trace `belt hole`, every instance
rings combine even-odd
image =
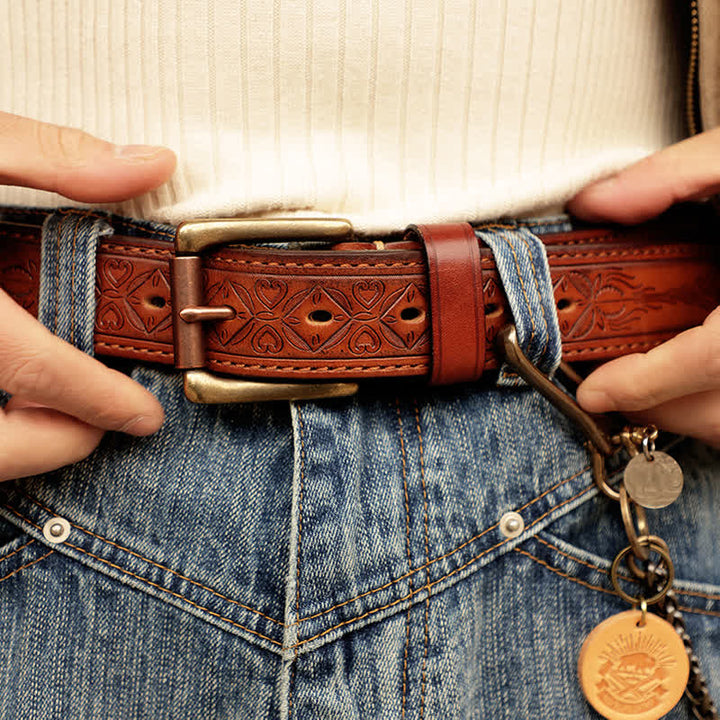
[[[148,304],[156,308],[164,308],[167,303],[166,299],[160,296],[153,296],[148,299]]]
[[[422,311],[418,308],[414,307],[407,307],[401,310],[400,315],[401,319],[405,321],[419,321],[423,315]]]
[[[308,318],[311,321],[317,323],[326,323],[332,321],[332,314],[326,310],[319,309],[313,311],[309,313]]]
[[[490,317],[498,315],[502,312],[498,304],[494,303],[490,303],[485,305],[485,313],[486,317]]]
[[[559,311],[563,311],[571,309],[574,303],[571,299],[567,298],[561,298],[557,300],[556,306]]]

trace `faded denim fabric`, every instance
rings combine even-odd
[[[319,403],[201,406],[185,401],[180,373],[143,365],[131,368],[132,376],[160,398],[168,418],[156,436],[139,439],[109,432],[91,458],[60,471],[6,485],[0,519],[0,716],[9,720],[179,718],[186,720],[269,718],[579,719],[600,717],[584,702],[576,677],[577,656],[584,638],[600,622],[628,606],[613,593],[608,575],[611,560],[626,543],[617,504],[596,492],[581,437],[569,421],[529,388],[498,388],[491,382],[430,390],[420,386],[364,388],[356,398]],[[671,449],[685,471],[686,490],[673,507],[648,513],[652,529],[668,541],[679,574],[676,586],[689,630],[715,697],[720,697],[720,547],[718,453],[686,440]],[[64,233],[63,244],[104,231],[104,220],[70,217],[63,223],[45,222],[46,250]],[[75,298],[86,297],[94,284],[94,264],[75,253]],[[59,515],[72,526],[67,541],[54,545],[43,537],[43,524]],[[511,509],[523,516],[525,532],[511,540],[501,533],[498,520]],[[121,231],[163,238],[167,228],[125,222]],[[52,327],[54,295],[44,294],[43,320]],[[692,718],[683,702],[667,718]],[[87,337],[88,324],[75,328],[75,338]],[[75,313],[75,322],[91,323],[90,316]],[[56,312],[68,314],[66,295]],[[551,226],[531,226],[539,236]]]
[[[94,354],[93,342],[95,295],[94,271],[97,246],[100,237],[111,235],[113,231],[111,226],[99,215],[73,210],[62,210],[49,214],[43,225],[43,235],[39,297],[39,320],[55,334],[88,354]]]
[[[483,228],[477,231],[477,236],[491,248],[501,280],[505,289],[517,332],[518,341],[528,359],[546,374],[552,375],[560,364],[562,352],[560,331],[550,277],[550,269],[542,240],[525,227],[505,222],[495,227]],[[516,386],[523,382],[509,367],[503,366],[498,380],[501,385]]]

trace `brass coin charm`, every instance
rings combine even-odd
[[[670,711],[682,697],[689,677],[689,660],[682,641],[671,625],[654,614],[643,613],[639,610],[631,610],[615,615],[598,625],[585,640],[578,660],[578,674],[583,691],[588,701],[607,720],[658,720]]]
[[[637,504],[649,509],[657,509],[666,507],[673,503],[679,496],[683,488],[684,481],[682,471],[678,463],[670,456],[665,453],[657,451],[652,453],[652,461],[643,454],[639,454],[632,458],[625,469],[624,478],[624,484],[630,496]]]

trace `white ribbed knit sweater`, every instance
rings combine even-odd
[[[679,66],[669,2],[658,0],[135,0],[0,0],[0,109],[84,129],[114,142],[166,144],[180,155],[175,179],[155,192],[113,209],[128,215],[174,222],[189,217],[308,209],[349,217],[359,228],[392,229],[414,222],[487,218],[536,212],[562,202],[584,183],[677,140],[682,133]],[[56,196],[24,189],[0,188],[0,204],[68,204]]]

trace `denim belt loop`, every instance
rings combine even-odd
[[[494,255],[497,267],[509,304],[517,330],[519,343],[526,356],[543,372],[552,375],[559,365],[562,357],[561,337],[546,251],[543,242],[526,228],[512,223],[496,227],[485,228],[475,231],[479,238],[489,246]],[[503,366],[497,383],[502,386],[517,386],[524,383],[509,367]]]
[[[93,354],[93,338],[95,319],[96,250],[100,238],[112,234],[112,227],[98,214],[76,209],[59,209],[48,216],[42,227],[41,271],[38,318],[53,333],[88,354]]]

